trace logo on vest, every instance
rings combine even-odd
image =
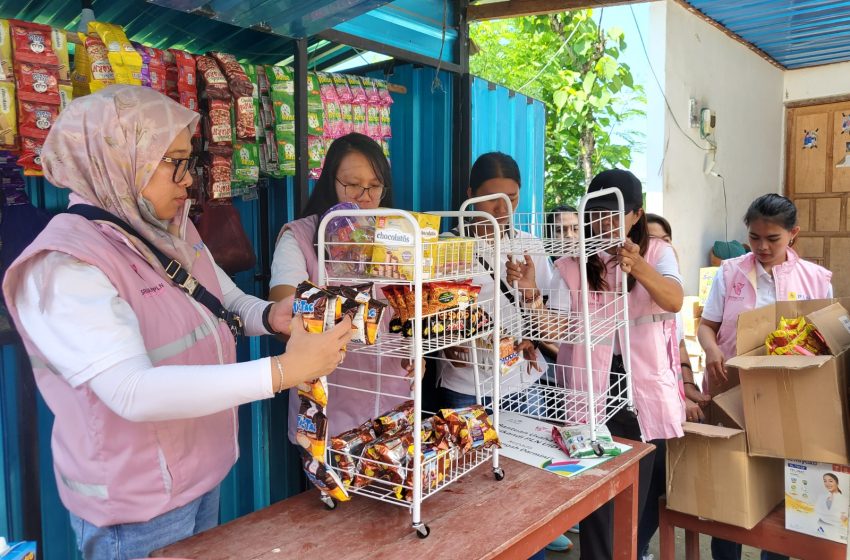
[[[741,297],[744,286],[744,283],[740,282],[737,282],[733,284],[732,288],[735,296],[737,297]]]
[[[141,289],[140,292],[143,297],[153,297],[160,294],[164,291],[165,287],[164,283],[161,282],[155,286],[151,287],[146,287]]]

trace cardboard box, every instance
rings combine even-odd
[[[728,362],[729,367],[737,370],[742,389],[749,453],[753,455],[843,464],[850,463],[847,429],[848,413],[847,369],[850,364],[850,319],[846,310],[850,304],[850,298],[837,300],[784,301],[739,315],[737,344],[739,355]],[[804,316],[816,326],[826,341],[833,355],[815,356],[766,356],[765,338],[775,329],[782,316],[787,318]]]
[[[785,468],[785,525],[787,529],[830,540],[846,544],[848,536],[848,508],[850,508],[850,467],[839,465],[806,461],[787,460]]]
[[[749,456],[745,432],[742,428],[744,424],[742,396],[740,386],[714,398],[709,408],[710,423],[703,424],[687,422],[683,424],[685,437],[667,440],[667,508],[708,519],[750,529],[760,522],[782,499],[783,460]]]

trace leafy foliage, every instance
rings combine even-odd
[[[622,124],[635,116],[644,116],[645,94],[642,86],[635,83],[630,68],[618,60],[626,45],[623,30],[616,28],[602,29],[591,16],[591,9],[551,15],[478,22],[471,26],[471,37],[479,51],[470,60],[471,73],[542,101],[546,107],[546,129],[545,152],[546,161],[545,200],[547,209],[562,204],[574,204],[584,192],[591,178],[602,169],[630,166],[632,149],[642,147],[644,139],[641,132],[626,129]]]

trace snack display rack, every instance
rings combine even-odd
[[[460,448],[451,448],[423,456],[422,428],[424,419],[434,413],[422,410],[422,377],[424,373],[424,356],[452,347],[475,344],[478,340],[488,340],[495,345],[501,330],[501,310],[493,299],[479,300],[469,306],[469,313],[483,314],[488,319],[473,331],[422,332],[432,323],[453,321],[452,311],[426,312],[422,297],[429,283],[472,280],[476,283],[500,282],[499,273],[494,277],[481,265],[482,259],[493,262],[501,250],[500,239],[492,237],[461,240],[450,249],[436,241],[423,241],[423,229],[412,214],[403,210],[379,208],[371,210],[353,209],[333,210],[323,217],[318,228],[319,284],[348,285],[369,282],[375,283],[373,297],[387,301],[380,289],[388,285],[406,285],[416,296],[410,336],[389,332],[384,321],[375,345],[349,343],[348,351],[388,358],[401,358],[413,366],[413,375],[408,379],[410,391],[388,390],[392,383],[380,383],[390,377],[405,379],[402,373],[396,376],[378,371],[354,371],[359,374],[378,376],[377,391],[342,384],[331,375],[327,384],[346,390],[346,398],[359,398],[364,392],[401,401],[413,400],[412,466],[401,481],[390,481],[358,473],[362,486],[352,484],[346,489],[350,493],[410,508],[413,528],[422,539],[431,532],[420,516],[422,502],[478,466],[490,460],[496,481],[505,476],[499,464],[499,451],[495,447],[471,449],[463,453]],[[334,219],[378,219],[382,217],[402,218],[413,237],[403,244],[408,250],[406,262],[378,263],[379,269],[362,255],[371,254],[376,244],[374,238],[364,242],[326,240],[326,231]],[[487,223],[493,232],[497,230],[497,223],[490,214],[476,211],[441,211],[428,214],[463,223],[467,218]],[[340,463],[353,464],[362,459],[327,447],[327,466],[341,475]],[[498,400],[499,386],[491,377],[490,386],[479,380],[488,393]],[[331,497],[323,494],[322,500],[330,508],[335,507]],[[498,354],[494,354],[490,367],[498,367]],[[498,431],[498,409],[491,417]],[[374,465],[393,466],[369,459]],[[458,258],[457,247],[464,253],[463,258]]]
[[[494,371],[473,362],[474,367],[487,373],[477,375],[482,395],[487,396],[490,386],[501,385],[501,399],[493,398],[501,409],[563,424],[589,424],[594,451],[601,456],[603,450],[597,439],[597,426],[606,423],[620,410],[633,407],[630,358],[627,274],[619,274],[617,284],[605,293],[589,291],[586,264],[591,255],[622,246],[626,238],[622,195],[618,189],[606,189],[584,196],[578,208],[578,238],[568,239],[559,235],[561,227],[553,213],[516,213],[509,216],[506,235],[500,251],[515,259],[523,256],[568,257],[579,260],[580,290],[570,291],[546,288],[540,290],[544,304],[531,307],[525,306],[526,294],[515,285],[510,287],[514,300],[512,312],[503,313],[502,330],[516,339],[581,346],[585,364],[591,364],[592,351],[597,344],[611,345],[619,331],[625,373],[595,370],[591,367],[568,366],[553,364],[539,380],[530,380],[517,373],[504,376],[499,383],[494,383]],[[614,211],[585,211],[591,200],[606,196],[616,195],[618,209]],[[510,201],[504,193],[468,199],[461,207],[461,212],[479,202],[500,200],[511,209]],[[600,380],[604,380],[607,389],[600,390]]]

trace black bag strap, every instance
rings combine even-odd
[[[503,278],[500,278],[501,289],[502,293],[512,306],[515,302],[515,298],[511,286],[507,284]],[[478,259],[480,263],[486,271],[490,273],[491,277],[495,280],[495,275],[492,267],[479,253]],[[458,237],[460,236],[459,228],[454,228],[449,232]]]
[[[143,237],[128,223],[109,212],[94,206],[83,204],[76,204],[68,208],[67,213],[78,215],[92,221],[99,221],[108,222],[119,227],[127,234],[136,238],[144,243],[162,265],[167,275],[174,284],[208,309],[216,318],[226,323],[235,337],[243,334],[243,325],[241,319],[238,315],[227,310],[216,296],[210,292],[202,285],[176,260],[170,258],[149,241]]]

